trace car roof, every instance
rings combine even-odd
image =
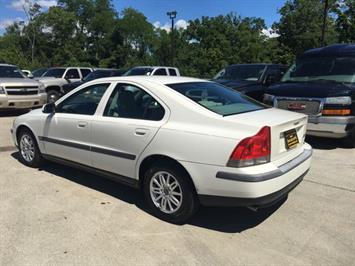
[[[312,49],[305,52],[304,53],[300,58],[315,57],[336,56],[346,56],[355,57],[355,44],[333,44],[335,45],[331,45],[319,48]]]
[[[117,81],[138,82],[146,82],[144,81],[152,82],[163,85],[173,84],[178,83],[199,82],[211,82],[209,81],[191,77],[171,76],[148,76],[142,75],[140,76],[130,76],[112,77],[102,78],[99,80]]]
[[[5,66],[18,67],[16,65],[8,64],[4,63],[0,63],[0,66]]]
[[[264,63],[251,63],[249,64],[235,64],[229,65],[226,67],[239,66],[254,66],[252,65],[257,66],[285,66],[281,64]]]
[[[135,66],[137,67],[132,67],[132,69],[141,68],[175,68],[176,70],[176,67],[166,66]]]

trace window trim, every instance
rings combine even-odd
[[[111,82],[111,86],[106,90],[105,95],[104,95],[101,102],[97,109],[97,112],[100,106],[100,110],[95,115],[105,119],[113,119],[119,121],[143,121],[147,123],[161,123],[167,121],[169,116],[170,116],[170,110],[166,104],[157,95],[147,88],[140,84],[135,82],[127,81],[118,81],[114,82]],[[150,95],[152,97],[161,105],[164,110],[164,116],[159,120],[149,120],[145,119],[129,118],[120,117],[104,116],[104,112],[110,98],[115,89],[118,84],[124,84],[134,86],[144,91]]]

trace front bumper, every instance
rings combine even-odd
[[[354,130],[355,124],[355,116],[345,116],[323,117],[325,116],[314,117],[310,116],[308,119],[307,131],[307,135],[323,137],[338,138],[342,138],[347,136]]]
[[[44,105],[47,101],[47,94],[45,93],[41,93],[39,94],[27,96],[14,96],[3,94],[5,95],[0,95],[0,110],[19,109],[26,109],[40,107]]]
[[[197,191],[201,204],[205,205],[222,206],[255,206],[266,205],[286,196],[289,192],[301,182],[303,177],[310,168],[312,153],[312,149],[308,144],[304,144],[303,148],[297,156],[287,161],[279,162],[275,161],[267,164],[249,167],[241,168],[224,167],[212,165],[206,165],[181,162],[191,176]]]

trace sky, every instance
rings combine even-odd
[[[278,10],[287,0],[113,0],[113,5],[119,13],[126,7],[132,7],[145,14],[149,21],[158,27],[169,29],[170,21],[165,12],[177,10],[176,26],[184,28],[190,20],[204,16],[211,16],[224,15],[231,12],[235,12],[243,17],[247,16],[252,17],[262,17],[265,21],[268,28],[275,22],[279,20]],[[22,10],[24,0],[0,0],[0,35],[4,32],[5,27],[15,21],[20,21],[25,20],[26,16]],[[47,8],[56,4],[56,0],[32,0],[40,4],[43,8]]]

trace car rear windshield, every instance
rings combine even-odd
[[[218,114],[225,116],[237,114],[254,111],[267,108],[266,106],[252,99],[222,85],[216,83],[210,82],[190,82],[188,83],[184,83],[168,84],[167,86],[171,88],[197,103],[202,106]]]
[[[44,73],[43,77],[50,77],[61,78],[63,75],[65,71],[65,69],[59,68],[52,68],[50,69],[46,72]]]
[[[21,72],[17,67],[11,66],[0,66],[0,78],[24,78],[23,74]]]

